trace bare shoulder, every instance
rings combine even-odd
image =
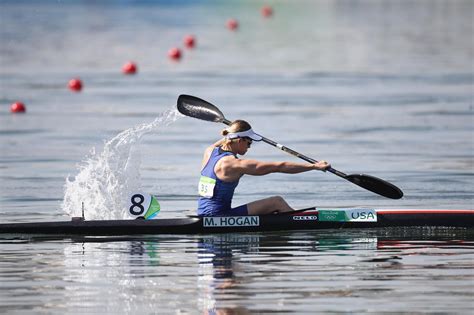
[[[239,166],[241,160],[233,156],[229,155],[221,158],[217,163],[215,169],[216,174],[218,178],[224,181],[233,181],[237,180],[245,173],[241,171]]]
[[[219,162],[224,166],[227,167],[234,167],[238,165],[242,160],[232,155],[228,155],[221,158]]]
[[[202,163],[202,168],[204,168],[204,167],[207,163],[207,162],[209,159],[212,152],[215,147],[214,146],[210,146],[204,151]]]
[[[211,146],[207,147],[204,152],[204,156],[205,155],[209,156],[215,148],[212,144]]]

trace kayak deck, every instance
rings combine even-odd
[[[367,229],[371,228],[428,226],[439,227],[461,227],[470,228],[474,227],[474,210],[417,210],[403,209],[399,210],[387,209],[372,209],[352,208],[350,209],[322,209],[284,214],[253,216],[203,217],[192,217],[169,219],[139,220],[81,220],[27,223],[8,223],[0,224],[0,234],[17,234],[80,235],[100,236],[117,235],[172,234],[202,234],[223,233],[298,230],[331,229]]]

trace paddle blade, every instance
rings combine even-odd
[[[344,178],[355,184],[366,189],[382,196],[393,199],[399,199],[403,197],[403,192],[399,188],[392,184],[386,181],[379,178],[368,175],[362,174],[357,175],[348,175]]]
[[[179,95],[177,102],[177,108],[180,113],[187,116],[207,121],[216,122],[222,122],[227,124],[231,123],[225,119],[224,115],[217,107],[206,101],[194,96],[188,95]]]

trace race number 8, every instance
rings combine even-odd
[[[133,215],[139,215],[143,214],[144,210],[145,210],[143,204],[143,203],[145,199],[143,195],[139,194],[134,194],[131,198],[131,202],[132,204],[129,209],[129,212]],[[138,198],[138,203],[137,201]]]

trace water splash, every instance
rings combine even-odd
[[[182,115],[176,110],[170,110],[163,113],[152,122],[139,125],[123,131],[105,144],[102,153],[96,153],[94,148],[89,156],[79,167],[79,172],[74,178],[70,177],[66,179],[64,199],[62,205],[62,210],[72,217],[82,217],[82,206],[84,203],[84,214],[86,219],[106,220],[115,219],[129,219],[127,204],[129,198],[133,193],[142,192],[140,170],[141,160],[139,146],[141,139],[144,135],[158,130],[176,121]]]

